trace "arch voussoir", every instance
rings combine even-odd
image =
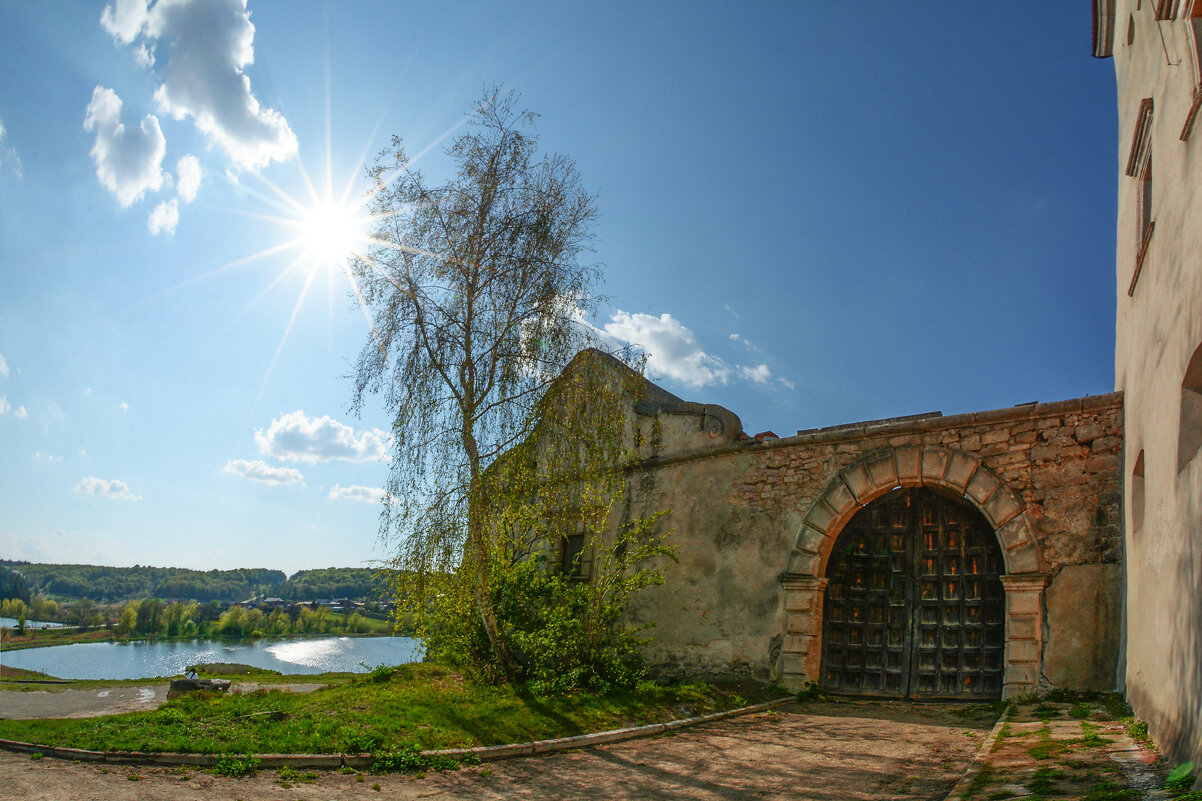
[[[937,447],[904,446],[868,453],[845,467],[829,481],[823,491],[806,512],[786,572],[791,575],[821,575],[840,530],[864,505],[900,486],[926,486],[951,492],[963,498],[980,511],[995,529],[1004,554],[1007,573],[1038,573],[1042,562],[1037,551],[1022,499],[977,457],[967,452]]]

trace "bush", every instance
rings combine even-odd
[[[662,572],[645,566],[635,569],[635,562],[672,552],[650,533],[654,519],[630,528],[609,548],[597,548],[593,581],[579,581],[547,566],[541,554],[493,569],[490,590],[501,634],[520,666],[519,681],[535,695],[551,695],[581,687],[600,692],[633,688],[646,672],[639,650],[642,641],[638,635],[642,628],[625,623],[621,617],[631,593],[648,585],[662,582]],[[451,582],[427,616],[422,636],[427,646],[427,657],[450,664],[472,667],[484,679],[500,679],[482,621],[462,581],[458,588]]]

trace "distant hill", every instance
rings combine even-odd
[[[54,600],[69,601],[83,598],[110,603],[148,598],[183,600],[237,602],[256,595],[281,597],[288,600],[307,601],[322,598],[360,598],[381,596],[376,570],[363,568],[331,568],[298,572],[289,579],[283,571],[262,568],[201,571],[182,568],[164,568],[145,566],[123,567],[59,564],[41,564],[0,559],[1,565],[19,573],[30,591]]]

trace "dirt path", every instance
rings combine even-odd
[[[989,721],[968,721],[951,713],[955,706],[846,702],[837,704],[816,704],[719,721],[665,736],[540,757],[510,760],[451,772],[421,776],[320,773],[314,782],[282,786],[275,771],[263,771],[257,777],[235,780],[193,770],[114,767],[58,761],[0,752],[0,798],[28,801],[82,801],[102,798],[117,801],[220,801],[240,799],[311,799],[315,801],[380,798],[419,799],[587,799],[591,801],[672,798],[719,800],[781,798],[827,801],[941,799],[965,770],[989,729]]]
[[[0,717],[12,719],[59,718],[82,718],[156,709],[166,701],[170,682],[157,682],[136,686],[124,686],[85,690],[77,689],[45,690],[0,690]],[[231,691],[246,693],[268,686],[291,692],[310,692],[326,685],[313,683],[298,683],[261,685],[250,682],[241,682],[231,686]]]

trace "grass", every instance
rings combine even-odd
[[[705,684],[658,685],[646,682],[630,692],[602,696],[580,692],[539,698],[507,687],[471,683],[447,668],[428,664],[411,664],[391,669],[384,676],[360,675],[306,695],[265,689],[245,696],[198,692],[169,701],[157,710],[88,719],[0,720],[0,737],[44,745],[98,750],[227,754],[282,753],[368,753],[385,755],[405,748],[430,749],[484,745],[567,736],[616,727],[655,722],[736,707],[745,700],[732,689]],[[774,696],[765,689],[750,701]]]
[[[986,787],[994,782],[996,778],[994,768],[990,765],[985,765],[970,781],[961,794],[961,801],[966,801],[974,797]]]

